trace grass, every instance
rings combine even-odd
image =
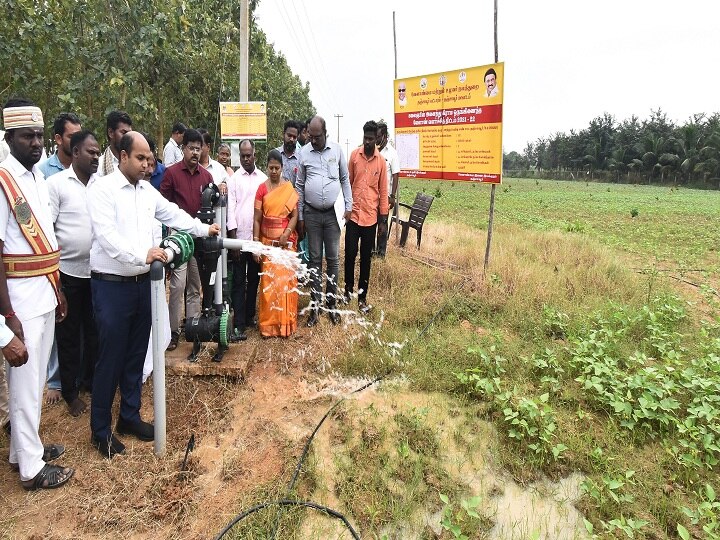
[[[700,265],[714,271],[718,269],[716,252],[720,243],[720,230],[714,225],[720,212],[720,193],[679,188],[542,180],[510,179],[496,189],[496,206],[495,223],[500,227],[514,223],[530,230],[579,232],[597,240],[601,243],[642,257],[644,264],[651,265],[657,262],[690,268]],[[402,180],[399,200],[410,204],[419,190],[436,196],[429,219],[446,223],[462,223],[481,230],[487,229],[490,186],[462,183],[425,182],[414,180]]]
[[[348,356],[335,361],[335,367],[354,376],[388,372],[406,377],[412,392],[438,394],[457,401],[458,423],[451,434],[438,428],[443,422],[410,408],[381,415],[373,430],[384,441],[373,447],[362,446],[367,429],[358,424],[365,413],[356,411],[338,442],[340,455],[337,469],[339,499],[367,537],[382,538],[388,528],[419,519],[409,508],[438,511],[438,494],[445,489],[454,509],[471,496],[493,497],[466,479],[452,475],[447,460],[449,440],[463,445],[467,454],[480,453],[525,486],[545,478],[560,479],[575,471],[583,475],[578,506],[587,521],[575,532],[583,538],[717,538],[720,505],[714,498],[720,454],[720,370],[720,330],[714,284],[718,275],[715,249],[719,237],[712,224],[720,208],[718,194],[663,188],[541,181],[513,180],[498,188],[496,224],[491,266],[485,280],[481,273],[489,190],[477,185],[404,182],[400,199],[408,202],[419,189],[436,195],[419,255],[412,248],[404,258],[395,252],[386,261],[374,263],[370,293],[385,309],[385,321],[378,340],[360,339]],[[490,422],[497,429],[498,445],[481,449],[469,434],[478,420]],[[391,357],[378,342],[407,341],[400,357]],[[481,538],[492,525],[492,519],[461,534]],[[448,527],[430,537],[456,538]],[[665,277],[690,278],[700,289]],[[419,480],[429,475],[442,480],[437,485]],[[537,531],[537,538],[553,537],[549,532]],[[400,455],[412,460],[403,469]],[[428,333],[420,333],[432,318]]]

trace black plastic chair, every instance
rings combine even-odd
[[[410,210],[410,214],[407,220],[404,220],[393,211],[393,217],[389,220],[388,237],[394,221],[401,227],[400,247],[405,247],[410,227],[415,229],[417,234],[417,247],[419,250],[421,242],[423,225],[433,201],[435,197],[421,193],[417,193],[415,200],[412,206],[402,203],[397,203],[402,207],[406,208]]]

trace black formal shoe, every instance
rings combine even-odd
[[[363,315],[365,315],[369,314],[373,307],[365,302],[367,301],[361,300],[358,305],[360,313]]]
[[[238,342],[247,340],[247,336],[246,331],[244,327],[240,328],[235,328],[232,333],[230,337],[230,341],[233,342]]]
[[[171,339],[169,344],[166,350],[169,351],[173,351],[177,348],[180,336],[179,332],[172,332],[171,335]]]
[[[340,323],[341,319],[341,318],[340,314],[335,311],[331,311],[330,313],[329,311],[329,317],[331,321],[334,325],[338,325]]]
[[[154,425],[141,420],[136,422],[129,422],[119,419],[116,426],[116,430],[119,434],[128,435],[132,435],[142,441],[154,441]]]
[[[125,450],[125,445],[113,435],[107,438],[103,438],[93,435],[91,440],[92,444],[99,452],[102,456],[109,459],[118,454],[124,454]]]
[[[306,324],[307,324],[308,327],[313,327],[318,324],[319,320],[318,310],[312,310]]]

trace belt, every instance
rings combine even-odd
[[[113,274],[94,272],[94,271],[90,273],[92,278],[104,281],[115,282],[130,282],[139,283],[147,281],[150,277],[150,271],[139,275],[133,276],[122,276]]]
[[[331,211],[334,211],[334,205],[329,207],[329,208],[324,209],[320,209],[313,206],[306,202],[303,204],[316,212],[323,213],[327,213]]]

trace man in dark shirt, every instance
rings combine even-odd
[[[187,129],[184,134],[182,144],[183,160],[167,168],[160,186],[160,192],[168,200],[176,204],[183,210],[194,217],[200,208],[203,187],[213,182],[212,174],[198,164],[203,142],[201,134],[196,129]],[[171,331],[171,340],[168,351],[176,349],[179,340],[183,298],[187,289],[185,304],[186,317],[191,318],[197,315],[201,308],[201,283],[196,260],[193,256],[188,263],[173,269],[170,281],[170,297],[169,304]]]

